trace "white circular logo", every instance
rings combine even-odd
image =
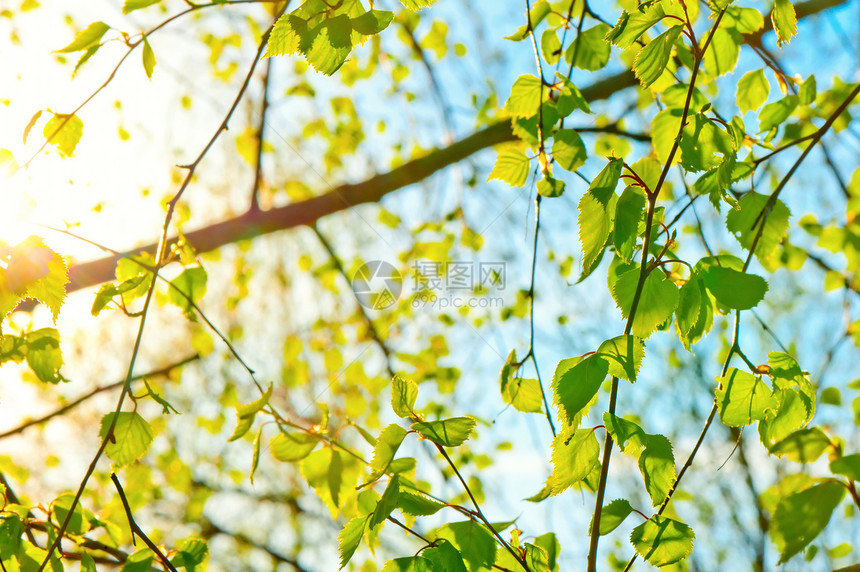
[[[402,277],[399,271],[392,265],[387,262],[378,260],[372,260],[364,264],[357,270],[352,279],[352,287],[359,304],[366,308],[377,310],[383,310],[395,304],[400,295],[402,288]]]

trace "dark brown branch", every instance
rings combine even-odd
[[[137,524],[134,519],[123,489],[115,473],[111,473],[111,479],[118,492],[130,526],[132,534],[132,540],[134,543],[134,536],[136,535],[141,538],[146,545],[152,552],[156,554],[159,559],[166,568],[172,572],[178,572],[170,561],[158,547],[143,531]]]

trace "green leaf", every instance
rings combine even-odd
[[[779,564],[783,564],[802,550],[820,534],[829,522],[833,512],[844,496],[845,488],[838,481],[826,480],[811,487],[780,499],[775,510],[771,521],[770,534],[780,553]]]
[[[773,258],[777,251],[779,245],[785,237],[789,226],[790,211],[781,200],[775,199],[771,206],[768,196],[751,191],[745,194],[738,202],[738,208],[730,210],[726,219],[726,227],[736,238],[743,247],[748,250],[753,246],[763,221],[764,225],[756,246],[755,255],[766,268],[771,267],[774,263]]]
[[[77,33],[72,42],[65,47],[56,51],[60,53],[69,53],[86,50],[98,44],[102,36],[111,28],[103,22],[98,21],[90,24],[83,30]]]
[[[591,112],[588,102],[577,87],[561,72],[557,72],[556,76],[562,81],[563,85],[556,104],[559,116],[566,117],[577,109],[587,113]],[[552,109],[549,104],[544,103],[544,114],[547,115],[547,109]],[[554,125],[555,121],[551,121],[550,126]]]
[[[704,58],[704,66],[710,76],[717,77],[730,72],[735,68],[738,59],[740,48],[740,44],[743,43],[743,38],[740,33],[733,29],[724,27],[719,27],[715,32],[712,37]]]
[[[766,105],[762,109],[759,114],[759,132],[766,132],[784,123],[797,107],[798,103],[798,97],[794,94],[785,96],[781,99]]]
[[[795,10],[790,0],[775,0],[773,10],[771,16],[773,27],[777,35],[777,44],[780,48],[784,44],[788,44],[791,38],[797,34],[797,19]]]
[[[754,307],[763,299],[768,289],[767,281],[758,276],[741,272],[727,267],[711,266],[704,270],[703,275],[704,282],[708,289],[720,304],[728,308],[738,310],[746,310]]]
[[[206,292],[207,286],[207,272],[201,267],[192,267],[186,269],[178,276],[169,283],[173,286],[168,290],[168,301],[173,304],[182,309],[188,319],[196,319],[194,306],[202,299]]]
[[[506,146],[498,155],[493,168],[487,180],[495,179],[502,180],[512,186],[522,187],[526,183],[530,169],[530,163],[529,159],[523,151],[516,147]]]
[[[422,556],[414,556],[412,557],[402,557],[393,559],[386,562],[380,572],[439,572],[432,561]]]
[[[422,8],[431,6],[436,0],[400,0],[400,3],[405,7],[410,10],[415,11],[421,10]]]
[[[664,9],[659,2],[645,4],[629,14],[625,9],[614,27],[608,32],[605,38],[607,41],[621,49],[628,49],[646,31],[662,19],[665,15]]]
[[[63,364],[63,358],[60,345],[60,334],[55,328],[42,328],[25,334],[26,344],[26,356],[27,364],[40,381],[55,384],[66,380],[59,371]]]
[[[395,474],[389,481],[383,494],[379,500],[368,524],[372,528],[385,521],[394,509],[397,508],[397,500],[400,494],[399,477]]]
[[[770,448],[770,452],[778,457],[801,463],[811,463],[818,459],[832,444],[831,439],[818,427],[796,430]]]
[[[342,507],[346,506],[348,500],[357,496],[355,487],[361,472],[362,465],[360,461],[348,453],[328,447],[324,447],[313,452],[301,461],[300,470],[302,475],[318,496],[329,509],[333,518],[337,517]]]
[[[158,3],[162,0],[125,0],[122,9],[123,14],[128,14],[133,11],[144,8]]]
[[[430,533],[429,538],[434,541],[438,539],[448,540],[461,554],[469,570],[474,571],[492,568],[496,560],[496,542],[490,531],[482,525],[471,520],[460,522],[448,523]]]
[[[326,75],[331,75],[340,68],[351,52],[353,47],[351,36],[353,28],[350,18],[345,14],[340,14],[327,19],[302,36],[299,46],[300,51],[305,55],[309,64],[317,71]]]
[[[626,499],[616,499],[603,507],[601,513],[600,527],[598,533],[600,536],[608,534],[617,528],[634,509]],[[593,516],[592,521],[589,527],[589,536],[593,528]]]
[[[250,482],[253,484],[254,475],[258,467],[260,455],[263,426],[261,425],[258,429],[253,442],[253,448],[251,469],[249,477],[250,477]]]
[[[617,254],[625,261],[631,260],[638,237],[639,224],[645,211],[646,199],[643,191],[639,187],[628,186],[622,193],[616,204],[614,235],[614,242]]]
[[[661,324],[672,316],[679,297],[678,289],[672,281],[668,279],[662,271],[655,269],[649,273],[644,282],[632,324],[631,333],[645,340]],[[621,274],[612,289],[612,295],[624,318],[628,320],[634,300],[640,273],[638,266]]]
[[[674,458],[670,441],[664,435],[646,435],[645,442],[645,447],[638,459],[639,466],[646,488],[652,500],[652,506],[658,506],[663,502],[676,478]]]
[[[611,50],[610,45],[603,39],[610,30],[608,25],[601,23],[580,33],[564,52],[567,63],[584,70],[595,71],[603,69],[609,60]]]
[[[770,388],[759,378],[749,373],[731,367],[725,377],[717,378],[719,385],[716,390],[716,401],[719,408],[720,417],[723,423],[730,426],[741,426],[764,419],[767,411],[775,408],[776,404]]]
[[[660,567],[675,563],[684,560],[692,552],[695,535],[692,529],[684,523],[659,515],[654,515],[647,521],[633,529],[630,539],[637,553],[653,566]]]
[[[395,375],[392,381],[392,396],[391,403],[393,411],[398,417],[405,418],[415,415],[414,408],[418,393],[418,386],[413,380],[405,380]]]
[[[585,410],[597,393],[606,377],[610,363],[600,355],[594,354],[583,359],[571,368],[563,370],[560,363],[553,380],[552,385],[554,403],[558,408],[563,422],[570,427],[578,425],[579,419],[587,413]]]
[[[505,104],[505,109],[512,117],[530,117],[537,114],[540,106],[542,88],[540,79],[532,75],[521,75],[515,81],[512,87],[511,94]]]
[[[184,568],[190,572],[197,570],[199,566],[203,565],[209,555],[209,551],[207,542],[198,538],[185,538],[175,548],[177,553],[170,561],[173,566],[180,568]]]
[[[407,433],[405,429],[396,424],[390,424],[383,429],[378,438],[374,447],[372,459],[370,465],[372,472],[367,482],[369,483],[375,481],[386,472],[394,459],[395,455]]]
[[[851,455],[844,455],[830,462],[830,470],[835,474],[843,475],[854,481],[860,481],[860,454],[853,454]]]
[[[680,339],[687,350],[703,336],[713,323],[713,311],[710,298],[708,294],[700,271],[694,271],[690,278],[681,288],[679,294],[679,301],[675,311],[676,317],[676,324]]]
[[[142,62],[147,78],[151,79],[156,63],[156,59],[153,51],[147,39],[144,36],[143,43]]]
[[[721,164],[725,158],[734,154],[734,150],[731,136],[703,114],[695,114],[688,122],[684,129],[679,147],[681,151],[681,165],[689,171],[696,172],[710,169]]]
[[[608,374],[635,383],[644,355],[644,341],[634,335],[621,335],[605,341],[597,349],[597,354],[608,362]]]
[[[644,87],[650,86],[661,76],[669,61],[674,44],[683,29],[681,24],[670,28],[655,38],[644,47],[635,58],[632,68],[635,75],[640,81]]]
[[[554,533],[549,532],[534,538],[534,545],[542,548],[547,556],[547,569],[553,572],[558,572],[559,568],[557,562],[561,550],[561,546]]]
[[[442,420],[416,422],[411,425],[411,429],[418,432],[421,436],[439,445],[449,447],[459,446],[470,437],[477,423],[475,419],[471,417],[456,417]]]
[[[434,571],[455,572],[467,572],[462,556],[458,550],[449,542],[445,540],[440,540],[433,546],[422,551],[421,555],[435,565]]]
[[[585,162],[587,155],[585,147],[576,130],[564,128],[557,131],[553,137],[552,153],[554,161],[566,170],[573,172],[580,168]]]
[[[83,127],[83,123],[76,115],[60,114],[54,114],[52,118],[47,122],[43,129],[43,135],[51,144],[55,145],[63,157],[69,157],[73,155],[76,147],[82,135]]]
[[[541,34],[540,48],[544,58],[548,64],[555,65],[558,61],[562,54],[562,47],[556,29],[548,28]]]
[[[739,80],[736,95],[737,103],[741,113],[758,109],[767,99],[770,87],[762,68],[747,73]]]
[[[270,452],[275,459],[284,462],[294,462],[302,460],[310,454],[316,446],[320,439],[319,436],[303,432],[280,432],[272,438],[269,443]]]
[[[270,383],[269,387],[260,398],[246,405],[237,405],[237,426],[228,441],[229,442],[235,441],[244,436],[253,424],[256,414],[267,405],[273,391],[273,384]]]
[[[338,535],[338,548],[340,555],[340,569],[344,568],[353,556],[359,545],[364,534],[367,524],[372,517],[372,513],[365,516],[353,518],[347,523]]]
[[[592,182],[587,193],[583,195],[579,203],[579,213],[578,217],[580,238],[583,253],[582,262],[582,273],[584,277],[591,273],[602,253],[611,230],[611,225],[608,206],[621,175],[622,159],[613,159],[606,165]]]
[[[277,21],[270,34],[264,57],[268,57],[293,54],[300,51],[301,42],[301,38],[307,35],[308,31],[307,22],[302,18],[292,13],[288,14],[283,14]]]
[[[57,524],[62,525],[65,521],[69,513],[69,510],[75,497],[74,493],[62,493],[52,504],[52,509],[54,513]],[[85,519],[85,513],[83,508],[80,503],[76,503],[75,509],[66,529],[67,532],[73,535],[80,535],[86,533],[90,528]]]
[[[599,463],[598,458],[600,448],[593,430],[589,428],[583,429],[576,429],[572,427],[565,427],[553,438],[552,447],[552,458],[553,470],[546,483],[549,494],[556,495],[564,491],[568,488],[583,481]]]
[[[536,28],[552,11],[552,6],[545,0],[538,0],[532,7],[528,17],[532,29]],[[524,24],[513,34],[504,38],[513,41],[521,41],[528,37],[530,29],[529,24]]]
[[[101,421],[99,436],[104,441],[107,437],[108,431],[115,418],[116,423],[112,434],[105,449],[105,453],[113,462],[113,469],[119,469],[133,462],[146,454],[153,440],[153,434],[149,423],[136,412],[112,412],[105,415]]]
[[[403,513],[414,516],[426,516],[434,514],[446,506],[423,495],[401,490],[397,500],[397,506]]]
[[[388,27],[394,17],[394,13],[390,11],[372,9],[368,11],[356,18],[351,19],[352,28],[360,34],[368,36],[378,34]]]
[[[537,184],[537,191],[543,196],[549,198],[554,198],[559,197],[564,193],[565,187],[564,181],[559,180],[545,174],[543,179],[540,180]]]
[[[541,413],[543,410],[543,394],[538,380],[534,379],[528,379],[516,377],[512,379],[503,389],[502,394],[504,401],[519,411],[529,413]]]

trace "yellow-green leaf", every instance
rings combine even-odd
[[[102,417],[99,435],[102,440],[107,438],[108,430],[116,417],[116,423],[112,434],[105,449],[105,453],[113,462],[114,469],[122,468],[140,458],[146,454],[153,440],[152,430],[148,422],[136,412],[112,412]]]

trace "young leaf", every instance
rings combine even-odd
[[[774,29],[777,35],[777,44],[780,48],[784,44],[788,44],[791,38],[797,34],[797,19],[795,10],[790,0],[775,0],[773,10],[771,16]]]
[[[519,411],[529,413],[541,413],[543,409],[543,394],[541,390],[540,383],[535,379],[528,379],[516,377],[511,380],[503,389],[502,396],[505,402],[511,405]]]
[[[435,565],[434,572],[437,570],[443,570],[446,572],[467,572],[463,558],[459,551],[449,542],[445,540],[439,540],[433,546],[422,551],[421,555]]]
[[[576,131],[572,129],[564,129],[557,130],[553,137],[552,153],[554,161],[567,171],[573,172],[580,168],[585,162],[587,155],[584,144]]]
[[[835,474],[843,475],[854,481],[860,481],[860,454],[853,454],[851,455],[844,455],[830,462],[830,470]]]
[[[185,314],[190,319],[196,318],[192,304],[196,305],[203,297],[206,293],[207,279],[207,272],[201,267],[192,267],[186,269],[170,283],[173,286],[168,289],[168,298],[169,302],[181,308]]]
[[[395,455],[407,433],[405,429],[396,424],[390,424],[383,429],[378,438],[374,447],[372,459],[370,465],[372,472],[367,481],[369,483],[375,481],[386,472],[394,459]]]
[[[84,51],[97,44],[102,37],[110,28],[106,23],[98,21],[91,24],[77,34],[71,43],[56,52],[63,53],[71,53],[77,51]]]
[[[611,50],[610,46],[604,39],[609,30],[607,25],[602,23],[581,32],[570,44],[565,52],[565,58],[568,63],[578,68],[590,71],[596,71],[604,68],[609,60]]]
[[[762,109],[759,114],[759,132],[766,132],[784,123],[797,107],[798,103],[798,97],[793,94],[785,96],[781,99],[766,105]]]
[[[350,18],[345,14],[339,14],[325,20],[301,37],[299,49],[305,55],[308,62],[315,70],[326,75],[331,75],[340,68],[352,50],[353,46],[351,39],[352,25]]]
[[[151,79],[156,63],[155,55],[147,39],[144,37],[143,41],[144,43],[142,57],[142,62],[147,78]]]
[[[254,475],[258,467],[260,455],[263,426],[261,425],[258,430],[253,441],[253,448],[252,461],[250,473],[249,477],[252,484],[253,484]]]
[[[515,81],[512,87],[511,94],[505,105],[505,109],[512,117],[530,117],[537,114],[541,99],[541,80],[533,75],[521,75]]]
[[[628,186],[622,193],[616,205],[614,235],[614,242],[618,255],[625,261],[631,260],[638,237],[638,230],[646,205],[646,198],[640,187]]]
[[[388,27],[394,17],[394,13],[390,11],[372,9],[357,17],[351,19],[352,28],[357,32],[363,35],[369,36],[378,34]]]
[[[128,14],[133,11],[144,8],[158,3],[162,0],[125,0],[122,9],[123,14]]]
[[[587,193],[583,195],[579,203],[579,213],[578,217],[580,238],[582,246],[582,273],[584,277],[592,272],[598,259],[602,253],[611,230],[611,225],[608,207],[615,188],[620,178],[622,166],[622,159],[613,159],[606,165],[592,182]]]
[[[681,24],[670,28],[648,43],[639,53],[635,59],[632,69],[644,87],[650,86],[661,76],[669,61],[674,44],[683,29]]]
[[[59,371],[63,364],[59,332],[53,328],[42,328],[25,334],[27,364],[40,381],[55,384],[66,380]]]
[[[530,162],[528,156],[520,149],[516,147],[506,146],[498,155],[493,168],[487,180],[496,179],[501,180],[510,184],[508,185],[521,187],[526,183],[530,169]]]
[[[301,38],[308,33],[307,21],[293,13],[283,14],[277,21],[270,34],[264,57],[268,57],[293,54],[299,52],[301,43]]]
[[[608,361],[599,355],[594,354],[583,359],[573,367],[563,371],[560,375],[554,376],[552,384],[553,394],[553,401],[558,408],[564,423],[570,427],[578,426],[578,421],[587,412],[583,411],[589,404],[597,393],[606,377],[609,366]],[[557,374],[561,371],[560,363]]]
[[[419,494],[401,490],[397,500],[397,506],[403,513],[414,516],[426,516],[434,514],[446,506],[443,504]]]
[[[704,270],[703,275],[704,283],[719,303],[728,308],[738,310],[745,310],[756,306],[763,298],[768,289],[767,283],[762,277],[738,271],[731,268],[716,266],[710,266]]]
[[[100,427],[99,436],[102,440],[106,439],[108,430],[116,417],[116,422],[113,432],[105,449],[105,453],[113,462],[113,468],[118,469],[133,462],[146,454],[153,440],[152,430],[148,422],[136,412],[127,412],[122,411],[108,413],[102,418]]]
[[[269,443],[270,452],[275,459],[284,462],[294,462],[302,460],[310,454],[316,446],[320,439],[319,436],[310,434],[303,432],[280,432],[272,438]]]
[[[82,135],[83,127],[83,123],[76,115],[60,114],[54,114],[52,118],[46,123],[43,129],[43,135],[51,144],[55,145],[63,157],[69,157],[73,155],[76,147]]]
[[[676,325],[680,339],[687,350],[707,332],[713,322],[713,311],[710,298],[708,294],[700,271],[694,271],[690,278],[681,288],[679,294],[679,301],[675,311],[676,317]]]
[[[659,515],[654,515],[647,521],[633,529],[630,539],[637,553],[653,566],[660,567],[675,563],[685,559],[692,552],[695,535],[692,529],[684,523]]]
[[[811,463],[818,459],[824,451],[833,445],[830,438],[818,427],[812,427],[795,431],[785,438],[770,448],[770,452],[778,457],[801,463]]]
[[[663,435],[656,434],[646,436],[644,449],[638,459],[639,467],[648,493],[652,500],[652,506],[658,506],[664,501],[676,477],[674,458],[670,441]]]
[[[410,380],[405,380],[399,377],[395,376],[392,381],[392,397],[391,402],[392,408],[395,414],[402,418],[406,418],[415,415],[414,408],[418,393],[418,388],[414,381]]]
[[[720,165],[726,157],[733,155],[734,150],[731,136],[703,114],[697,114],[688,120],[688,124],[685,126],[679,146],[681,151],[681,163],[684,168],[693,172],[703,171]]]
[[[741,113],[758,109],[767,99],[769,92],[769,84],[765,76],[763,69],[758,69],[745,74],[738,82],[736,100]]]
[[[751,191],[743,196],[738,203],[738,208],[730,210],[726,218],[726,228],[733,233],[740,244],[747,250],[752,247],[757,235],[761,234],[756,245],[755,255],[764,266],[769,268],[773,263],[772,258],[786,235],[789,224],[790,211],[782,201],[777,199],[771,204],[768,196]],[[764,228],[760,229],[763,222]]]
[[[373,514],[369,514],[364,516],[353,518],[347,523],[338,535],[338,548],[340,555],[340,569],[344,568],[353,556],[359,545],[364,534],[367,525]]]
[[[598,534],[602,536],[611,532],[617,528],[634,509],[626,499],[617,499],[602,508],[600,526]],[[593,518],[589,528],[589,536],[593,528]]]
[[[634,335],[621,335],[601,343],[596,353],[608,362],[608,374],[631,382],[635,382],[642,361],[644,357],[644,341]]]
[[[734,29],[720,26],[714,33],[703,60],[704,66],[709,75],[715,77],[723,75],[732,71],[735,67],[739,56],[740,46],[743,42],[743,38],[741,34]]]
[[[660,2],[652,2],[629,13],[625,10],[614,27],[605,35],[605,40],[621,49],[628,49],[646,31],[662,19],[666,15]]]
[[[550,3],[545,0],[540,0],[534,4],[528,16],[529,20],[529,24],[525,24],[519,27],[517,31],[513,34],[504,38],[513,41],[520,41],[526,39],[529,35],[529,31],[539,25],[552,11]]]
[[[237,440],[243,436],[250,428],[253,424],[256,415],[261,409],[267,405],[273,391],[273,384],[270,383],[269,387],[260,398],[246,405],[237,405],[237,426],[228,441],[229,442]]]
[[[764,419],[767,412],[776,406],[771,389],[759,378],[749,373],[731,367],[725,377],[717,378],[719,385],[716,391],[716,401],[719,408],[720,417],[723,423],[730,426],[741,426]]]
[[[301,461],[300,466],[301,474],[329,509],[333,519],[336,518],[349,499],[357,497],[355,488],[361,471],[362,465],[354,456],[327,446],[313,452]]]
[[[552,446],[552,458],[553,470],[546,483],[549,494],[556,495],[585,479],[596,465],[599,466],[598,456],[600,448],[594,432],[590,429],[575,429],[571,427],[563,428],[553,439]]]
[[[668,279],[662,271],[655,269],[648,274],[643,285],[634,317],[633,316],[632,333],[641,338],[645,339],[662,323],[671,317],[677,304],[678,298],[678,289],[672,281]],[[634,300],[638,284],[640,269],[636,267],[621,274],[612,289],[612,295],[624,318],[628,320]]]
[[[205,561],[209,554],[208,544],[204,540],[197,538],[187,538],[179,542],[175,549],[177,554],[171,558],[170,563],[175,567],[180,568],[184,568],[189,572],[195,572]]]
[[[492,534],[484,525],[472,520],[449,523],[430,533],[428,538],[433,541],[441,539],[449,541],[461,554],[469,569],[473,571],[490,569],[496,561],[496,543]]]
[[[834,510],[838,506],[845,494],[845,487],[835,480],[826,480],[811,487],[780,499],[774,512],[771,522],[770,534],[780,553],[779,564],[783,564],[802,550],[820,534],[828,523]]]
[[[537,183],[537,191],[543,196],[549,198],[554,198],[559,197],[564,193],[565,187],[564,181],[559,180],[545,174],[543,178]]]
[[[471,417],[455,417],[449,419],[429,421],[425,421],[416,422],[411,425],[411,429],[418,432],[421,436],[439,445],[449,447],[459,446],[470,437],[477,423],[475,419]]]

